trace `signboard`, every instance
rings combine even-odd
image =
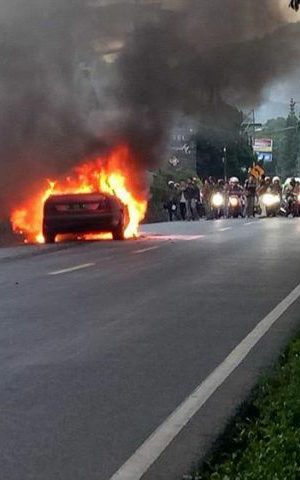
[[[270,162],[272,161],[273,141],[272,139],[268,138],[255,138],[253,142],[253,150],[256,154],[259,161]]]
[[[263,168],[259,165],[253,165],[249,173],[255,177],[257,179],[259,179],[265,172]]]
[[[261,153],[259,152],[266,153],[272,153],[273,149],[273,140],[269,138],[255,138],[253,144],[253,151],[257,153]]]

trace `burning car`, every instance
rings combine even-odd
[[[147,207],[147,191],[139,186],[144,186],[143,175],[139,174],[140,181],[136,181],[138,175],[132,166],[134,155],[128,146],[121,145],[112,149],[106,156],[86,160],[69,171],[66,176],[62,176],[54,179],[43,179],[39,185],[33,187],[30,191],[30,195],[12,210],[10,219],[14,232],[23,236],[25,243],[50,243],[55,241],[56,234],[77,234],[86,239],[102,239],[104,234],[106,238],[112,234],[114,239],[137,238],[139,223],[144,219]]]
[[[93,234],[111,232],[114,240],[123,240],[125,237],[125,230],[129,222],[129,218],[127,208],[118,198],[112,195],[104,193],[77,193],[71,194],[52,195],[44,202],[43,226],[43,235],[46,243],[54,243],[55,239],[58,234]]]

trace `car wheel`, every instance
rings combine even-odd
[[[113,239],[114,240],[118,241],[122,241],[125,239],[124,230],[124,225],[123,220],[121,220],[118,226],[112,231]]]
[[[51,244],[55,243],[55,238],[56,234],[54,233],[44,233],[44,239],[46,244]]]

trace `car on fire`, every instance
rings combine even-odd
[[[114,240],[124,240],[124,233],[129,221],[127,207],[116,197],[108,194],[100,193],[81,193],[75,194],[52,195],[44,202],[43,228],[43,235],[46,243],[54,243],[55,239],[58,234],[91,234],[104,233],[108,232],[112,234]]]

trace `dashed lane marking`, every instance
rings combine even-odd
[[[68,268],[56,271],[50,272],[47,274],[53,276],[63,274],[72,272],[88,268],[97,265],[94,263],[86,263],[88,264],[84,264]]]
[[[218,231],[222,232],[230,230],[232,230],[232,227],[224,227],[226,228],[222,228],[218,230]]]
[[[248,222],[244,223],[244,227],[245,226],[251,225],[258,222],[250,221],[252,222]]]
[[[131,252],[134,254],[139,254],[154,250],[161,248],[160,247],[160,246],[152,246],[154,247],[150,247],[138,250]]]
[[[299,299],[300,295],[300,284],[266,316],[257,325],[231,352],[224,360],[173,412],[145,441],[128,460],[109,480],[140,480],[147,471],[187,424],[231,374],[242,362],[256,345],[282,315],[288,310],[291,305]]]
[[[154,240],[166,241],[170,240],[173,241],[173,240],[190,241],[197,240],[205,237],[205,235],[186,235],[182,234],[172,235],[174,234],[166,235],[156,235],[150,234],[146,236],[147,239]]]

